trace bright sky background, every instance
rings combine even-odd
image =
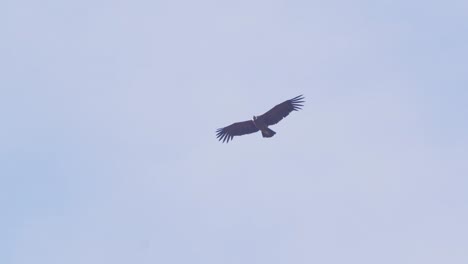
[[[7,0],[0,2],[0,264],[150,263],[264,264],[335,264],[468,263],[468,2],[464,0],[434,1],[243,0],[231,1],[198,0],[135,1],[107,0],[58,1]],[[271,139],[262,139],[260,133],[236,138],[227,145],[216,141],[215,129],[262,114],[276,104],[301,94],[306,96],[305,110],[293,113],[272,129],[278,133]]]

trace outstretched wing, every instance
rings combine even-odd
[[[299,95],[299,96],[283,102],[283,103],[277,105],[267,112],[259,117],[260,118],[264,121],[266,125],[271,126],[269,125],[274,125],[276,124],[291,113],[292,111],[296,111],[300,110],[303,105],[301,104],[305,102],[303,95]]]
[[[223,128],[221,128],[216,131],[217,133],[217,138],[221,141],[228,143],[229,141],[233,139],[234,136],[238,136],[253,133],[259,131],[259,129],[257,128],[252,120],[248,121],[240,122],[238,122]]]

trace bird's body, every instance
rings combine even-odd
[[[268,138],[272,137],[277,133],[268,127],[276,124],[293,111],[297,111],[301,109],[304,97],[301,95],[277,105],[264,114],[259,116],[254,116],[252,120],[234,123],[229,126],[223,128],[217,129],[217,138],[221,141],[226,142],[226,143],[233,139],[234,136],[238,136],[253,133],[260,131],[262,132],[262,136]]]
[[[258,117],[254,116],[253,119],[253,121],[257,129],[259,129],[261,132],[263,137],[271,137],[275,135],[276,133],[276,132],[268,128],[268,126],[265,122],[264,118],[261,117],[263,116]]]

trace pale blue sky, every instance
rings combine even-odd
[[[0,264],[104,263],[214,263],[282,263],[361,264],[468,263],[468,3],[464,1],[256,1],[107,1],[7,0],[0,3],[0,212]],[[217,128],[261,114],[276,104],[304,93],[307,105],[272,128],[278,133],[269,140],[257,134],[236,138],[228,144],[220,144],[214,135]]]

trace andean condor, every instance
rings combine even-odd
[[[235,136],[239,136],[256,132],[260,130],[262,132],[262,136],[268,138],[272,137],[277,133],[274,131],[267,127],[273,125],[274,125],[290,114],[293,111],[299,111],[303,105],[301,104],[305,102],[302,94],[298,96],[275,106],[267,112],[260,116],[253,116],[253,120],[246,121],[234,123],[226,127],[217,130],[217,137],[220,141],[228,143]]]

